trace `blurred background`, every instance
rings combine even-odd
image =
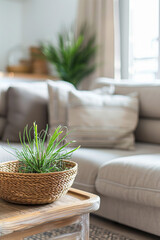
[[[110,29],[114,23],[114,37],[109,41],[113,41],[115,62],[115,72],[119,71],[119,74],[109,74],[102,72],[98,75],[109,77],[116,77],[124,79],[129,78],[133,80],[140,80],[148,81],[160,79],[160,13],[160,7],[159,0],[92,0],[79,1],[77,0],[0,0],[0,71],[5,72],[7,71],[12,72],[16,71],[27,72],[31,71],[28,62],[31,58],[33,63],[35,54],[39,54],[37,47],[39,46],[40,42],[49,41],[56,45],[57,34],[62,31],[64,27],[69,29],[76,23],[80,13],[85,10],[91,23],[94,17],[98,19],[103,15],[113,12],[113,21],[110,21],[110,18],[101,21],[101,25],[97,26],[98,29],[102,28],[102,33],[106,28]],[[56,75],[53,65],[47,65],[39,59],[35,58],[34,73]],[[19,60],[21,63],[20,69],[12,69],[12,66],[18,64]],[[104,11],[100,13],[100,7],[105,4]],[[105,43],[105,39],[98,43],[99,47]],[[107,34],[106,39],[110,38],[111,34]],[[104,67],[108,65],[102,60]],[[96,8],[92,5],[96,3]],[[108,61],[112,61],[112,56]],[[105,29],[106,21],[108,24]],[[106,55],[108,54],[106,47]],[[112,3],[113,8],[110,7]],[[81,17],[86,18],[85,15]],[[94,32],[98,35],[100,33]]]

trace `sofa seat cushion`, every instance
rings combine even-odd
[[[100,149],[80,148],[78,151],[74,152],[73,157],[72,159],[78,163],[78,174],[76,178],[74,183],[74,187],[76,187],[80,189],[92,192],[95,192],[95,183],[98,173],[99,169],[102,165],[107,164],[111,162],[120,157],[127,156],[137,155],[141,154],[160,153],[160,146],[158,145],[148,144],[136,143],[135,148],[135,150],[131,151],[122,150],[110,149]]]
[[[152,154],[142,155],[123,157],[116,159],[107,163],[100,168],[96,182],[96,190],[100,193],[104,195],[123,200],[154,207],[160,207],[160,153],[158,154]]]

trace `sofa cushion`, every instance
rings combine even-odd
[[[7,113],[7,95],[6,97],[7,93],[7,89],[8,89],[10,85],[9,83],[1,82],[0,83],[0,116],[5,117],[6,117]]]
[[[0,138],[1,140],[2,136],[5,126],[6,122],[6,118],[2,117],[0,117]]]
[[[135,132],[135,137],[138,141],[142,142],[160,144],[160,120],[158,119],[154,119],[140,118],[139,121],[137,128]]]
[[[104,147],[122,149],[126,149],[130,150],[134,148],[134,137],[133,133],[137,125],[138,121],[138,100],[137,96],[128,96],[116,95],[98,94],[92,91],[78,91],[74,90],[76,91],[69,92],[68,101],[68,122],[67,126],[71,132],[69,138],[70,139],[75,139],[77,144],[83,147]]]
[[[93,83],[90,88],[94,89],[106,86],[113,85],[115,88],[115,94],[119,94],[126,95],[133,92],[137,92],[139,96],[140,102],[140,117],[147,118],[155,118],[160,119],[160,111],[159,104],[156,104],[160,102],[160,83],[154,82],[156,83],[151,82],[153,83],[135,82],[130,80],[126,81],[122,81],[113,79],[103,78],[97,78]]]
[[[46,82],[37,82],[39,81],[34,82],[28,81],[27,83],[27,78],[25,82],[24,79],[16,79],[16,80],[11,78],[10,80],[8,79],[2,78],[5,80],[1,80],[0,78],[0,116],[6,117],[7,113],[7,91],[9,87],[23,87],[23,88],[31,90],[33,92],[37,90],[41,92],[43,92],[45,91],[48,96],[47,86]]]
[[[77,162],[79,166],[78,168],[79,168],[78,174],[74,183],[74,187],[80,188],[80,189],[92,192],[96,191],[95,190],[95,183],[98,173],[100,167],[105,164],[111,162],[120,157],[127,156],[137,155],[142,154],[159,153],[160,149],[159,145],[136,143],[134,151],[121,150],[111,149],[97,149],[81,148],[77,150],[79,151],[74,152],[73,156],[73,160]]]
[[[32,88],[16,87],[10,87],[7,94],[8,100],[8,105],[7,120],[6,125],[2,139],[5,141],[8,139],[12,142],[18,142],[19,140],[19,132],[23,133],[24,127],[28,124],[29,129],[32,125],[35,120],[38,125],[38,130],[39,132],[44,129],[46,128],[46,124],[48,123],[47,116],[47,104],[48,102],[47,87],[46,90],[36,88],[35,87],[34,92]]]
[[[134,91],[138,93],[139,99],[140,111],[139,116],[140,114],[140,120],[138,126],[136,130],[136,141],[144,142],[149,143],[156,143],[160,144],[160,107],[159,109],[160,101],[160,83],[158,82],[152,82],[148,83],[140,82],[136,82],[129,80],[124,80],[122,81],[113,79],[103,78],[99,78],[95,80],[91,86],[91,89],[94,89],[106,86],[107,87],[111,85],[115,88],[115,94],[119,94],[126,95]]]
[[[49,79],[48,84],[49,102],[48,106],[50,131],[52,133],[58,125],[66,126],[67,124],[67,110],[68,96],[68,92],[71,90],[75,90],[75,88],[71,83],[63,81],[55,81],[57,82],[51,81]]]
[[[50,132],[52,133],[58,125],[67,126],[68,122],[67,123],[68,118],[67,114],[68,102],[68,96],[69,92],[73,92],[77,90],[75,88],[71,83],[63,81],[54,81],[48,80],[48,86],[49,100],[49,104],[48,108],[49,118]],[[114,90],[114,88],[110,87],[106,87],[99,89],[97,89],[92,92],[95,92],[98,96],[98,94],[103,95],[109,94],[113,94]],[[77,91],[78,92],[83,92],[81,91]]]
[[[100,168],[96,182],[96,190],[105,196],[109,196],[115,198],[121,199],[125,201],[128,201],[149,206],[160,207],[160,152],[157,154],[152,154],[132,156],[118,158],[113,161],[106,163]]]

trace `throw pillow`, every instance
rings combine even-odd
[[[52,81],[48,80],[48,85],[49,101],[48,108],[49,116],[49,120],[50,132],[52,133],[58,125],[66,126],[67,122],[67,109],[68,97],[68,93],[70,90],[74,91],[75,89],[75,88],[71,83],[63,81]]]
[[[48,80],[48,84],[49,102],[49,112],[49,119],[50,133],[52,133],[58,125],[67,126],[67,116],[68,98],[68,94],[71,90],[72,92],[74,91],[83,92],[79,90],[76,90],[76,89],[71,83],[63,81],[52,81]],[[108,94],[112,94],[114,93],[114,89],[113,88],[109,86],[110,87],[106,87],[93,90],[96,94],[104,95]]]
[[[46,89],[38,88],[31,84],[31,86],[26,88],[20,87],[11,87],[8,89],[7,96],[7,106],[8,110],[7,115],[7,121],[6,125],[2,139],[5,141],[8,139],[12,142],[18,142],[19,140],[19,132],[23,133],[24,128],[28,123],[28,127],[32,126],[35,120],[38,125],[38,130],[39,132],[47,127],[46,126],[46,125],[48,121],[47,118],[47,108],[48,98],[47,87]]]
[[[76,140],[76,145],[80,145],[83,147],[105,147],[112,148],[125,149],[130,150],[134,148],[134,135],[133,133],[137,125],[138,121],[138,100],[137,96],[110,95],[100,95],[95,93],[91,91],[69,91],[68,107],[68,111],[67,124],[71,133],[69,137]]]

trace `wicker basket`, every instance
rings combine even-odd
[[[77,163],[70,161],[64,161],[66,165],[71,169],[59,172],[45,173],[39,174],[41,173],[18,173],[18,166],[19,162],[17,161],[4,163],[0,164],[0,198],[1,198],[9,202],[17,203],[22,204],[43,204],[50,203],[58,199],[63,195],[67,193],[73,182],[77,173]]]

